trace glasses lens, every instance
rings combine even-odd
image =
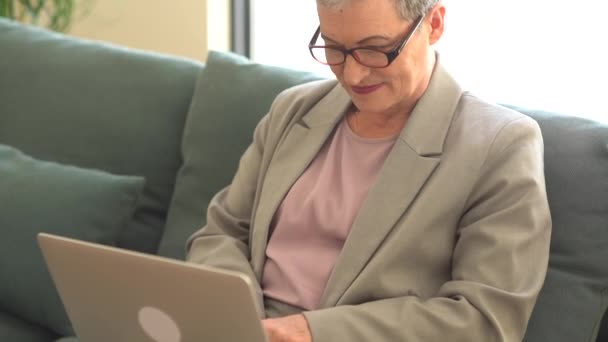
[[[327,47],[312,47],[311,50],[313,57],[318,61],[324,64],[333,65],[340,64],[344,62],[344,55],[342,51],[335,49]]]
[[[366,66],[373,67],[383,67],[387,66],[389,62],[386,54],[382,52],[376,50],[361,48],[362,49],[357,49],[353,51],[353,55],[358,62]]]

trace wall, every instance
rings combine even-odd
[[[212,49],[223,50],[229,50],[229,0],[85,0],[86,8],[81,7],[81,11],[86,13],[78,13],[68,34],[89,39],[106,41],[135,48],[182,56],[199,60],[204,60],[208,50]]]

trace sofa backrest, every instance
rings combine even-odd
[[[545,148],[545,172],[547,189],[553,224],[549,270],[529,324],[525,342],[589,342],[594,341],[608,304],[608,125],[580,118],[524,108],[510,107],[533,118],[539,123],[543,136]],[[608,318],[605,318],[600,334],[602,339],[608,337]]]
[[[34,157],[82,167],[100,169],[118,174],[146,176],[146,187],[134,220],[118,239],[118,246],[148,252],[156,252],[163,228],[167,210],[173,190],[176,173],[181,164],[180,145],[186,115],[189,108],[197,76],[204,67],[201,63],[70,37],[0,19],[0,93],[3,99],[0,103],[0,143],[13,146]]]

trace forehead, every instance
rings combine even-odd
[[[346,43],[357,41],[372,35],[381,35],[389,37],[394,36],[397,32],[401,32],[409,23],[400,16],[395,5],[394,0],[357,0],[353,1],[345,1],[344,5],[333,7],[317,6],[321,31],[323,35],[335,41]]]

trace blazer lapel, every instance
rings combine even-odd
[[[322,308],[335,306],[387,236],[418,194],[439,163],[446,135],[461,95],[461,88],[438,63],[426,92],[418,103],[379,173],[377,181],[368,194],[355,221],[328,282],[320,304]]]
[[[275,213],[286,194],[314,159],[351,103],[350,98],[341,86],[337,85],[324,98],[299,120],[295,123],[279,146],[271,162],[266,175],[255,219],[255,229],[252,238],[252,261],[256,275],[260,278],[265,260],[265,252],[270,232],[270,227]]]

